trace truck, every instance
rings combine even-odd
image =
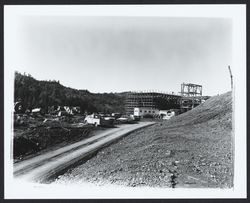
[[[160,113],[161,118],[164,120],[168,120],[172,118],[172,117],[176,115],[175,111],[171,109],[169,110],[160,110],[159,115]]]

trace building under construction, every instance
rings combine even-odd
[[[127,93],[125,105],[126,113],[129,114],[133,114],[134,112],[134,108],[138,108],[137,107],[141,108],[156,109],[179,109],[180,107],[180,102],[181,96],[176,94],[163,93],[150,91],[148,92],[131,92]]]
[[[179,109],[181,113],[189,110],[197,106],[197,105],[201,104],[203,98],[202,95],[202,86],[197,84],[187,83],[182,83],[181,86],[181,90],[180,95],[172,93],[162,93],[154,91],[142,92],[131,92],[127,93],[125,105],[126,113],[129,114],[133,114],[134,110],[134,108],[143,108],[163,110],[172,109]]]
[[[203,98],[202,97],[202,85],[195,84],[189,83],[182,83],[181,86],[181,97],[182,95],[180,102],[180,108],[182,112],[184,112],[190,110],[195,107],[201,104]]]

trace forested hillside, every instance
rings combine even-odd
[[[87,90],[79,90],[66,87],[60,84],[59,81],[39,81],[35,79],[30,75],[22,74],[16,72],[15,77],[14,96],[15,102],[21,100],[24,109],[30,109],[40,107],[47,112],[49,106],[58,106],[56,105],[65,106],[80,106],[82,112],[102,112],[106,113],[117,112],[124,112],[124,100],[126,93],[97,93],[99,94],[92,93]]]

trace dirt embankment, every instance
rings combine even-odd
[[[82,182],[93,182],[99,184],[109,183],[130,186],[177,187],[219,187],[224,188],[233,186],[233,147],[232,124],[232,98],[231,91],[227,93],[219,96],[212,97],[203,104],[188,112],[178,116],[172,119],[138,131],[133,133],[114,144],[102,150],[94,157],[85,163],[61,176],[55,181],[59,183]]]

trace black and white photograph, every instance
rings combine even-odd
[[[234,5],[112,5],[34,5],[4,6],[4,23],[5,131],[4,135],[5,157],[5,198],[18,199],[79,198],[221,198],[246,197],[246,29],[246,6],[242,4]]]

